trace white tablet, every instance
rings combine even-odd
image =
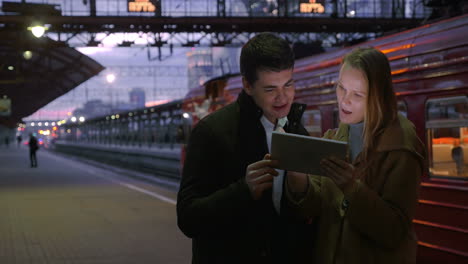
[[[272,136],[271,151],[272,159],[279,160],[279,169],[287,170],[319,175],[323,174],[320,169],[320,162],[324,157],[334,156],[345,160],[347,152],[347,143],[345,142],[334,140],[308,136],[298,135],[289,133],[273,132]]]

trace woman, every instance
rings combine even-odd
[[[392,87],[391,72],[388,60],[384,54],[373,48],[360,48],[353,51],[343,59],[336,91],[341,124],[337,130],[327,131],[324,137],[349,142],[349,162],[332,157],[321,161],[321,166],[324,176],[308,175],[288,171],[286,192],[291,207],[303,218],[313,219],[318,225],[317,239],[314,250],[314,263],[326,264],[333,263],[416,263],[416,240],[412,227],[412,221],[416,207],[419,182],[424,169],[424,148],[415,131],[413,124],[404,117],[398,114],[396,100]]]

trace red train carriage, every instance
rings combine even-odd
[[[294,76],[296,83],[296,101],[307,104],[308,108],[304,115],[303,122],[311,135],[319,136],[326,130],[337,126],[339,121],[334,87],[338,78],[340,59],[357,46],[373,46],[384,52],[388,57],[391,63],[394,88],[397,95],[399,111],[410,119],[415,124],[419,137],[426,143],[429,162],[429,168],[422,180],[418,210],[414,222],[419,241],[418,263],[467,263],[468,259],[468,36],[468,16],[465,15],[384,37],[354,46],[303,59],[297,61]],[[196,106],[194,122],[200,113],[204,115],[234,100],[242,88],[241,76],[222,76],[189,93],[184,103],[184,111],[194,112]],[[199,107],[204,107],[208,111],[202,112]]]
[[[210,113],[215,111],[220,108],[235,100],[237,96],[227,93],[225,89],[227,83],[230,78],[235,75],[229,74],[218,77],[209,80],[202,85],[191,90],[189,92],[186,96],[184,102],[182,106],[182,110],[190,116],[186,116],[186,118],[192,118],[192,125],[194,125],[202,118]]]
[[[190,90],[183,101],[182,108],[184,119],[189,120],[188,122],[189,126],[184,128],[187,132],[186,135],[189,135],[189,131],[200,119],[235,100],[236,96],[226,93],[225,89],[228,79],[235,75],[229,74],[221,76],[209,80],[202,85],[191,90]],[[182,168],[185,160],[185,147],[187,146],[182,145],[181,150],[181,159],[180,163]],[[185,140],[188,141],[188,136]]]

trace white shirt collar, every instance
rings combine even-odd
[[[275,125],[277,124],[272,123],[267,119],[265,115],[262,115],[261,119],[260,120],[266,131],[272,131],[275,129]],[[278,125],[279,125],[284,128],[285,124],[286,125],[288,121],[287,115],[286,117],[280,118],[278,121]]]
[[[265,129],[265,131],[273,131],[275,126],[276,125],[272,123],[264,116],[266,115],[262,115],[261,119],[260,120]]]

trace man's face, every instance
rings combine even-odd
[[[257,71],[257,79],[251,86],[244,78],[243,81],[244,89],[246,93],[253,97],[256,104],[262,109],[265,116],[270,122],[275,123],[277,119],[287,116],[290,110],[294,98],[295,92],[294,81],[292,78],[293,72],[292,68],[278,72],[272,71]]]
[[[339,79],[336,91],[338,101],[340,121],[346,124],[353,124],[363,122],[365,115],[367,102],[368,86],[367,80],[362,71],[354,68],[345,64],[342,67],[340,71]]]

